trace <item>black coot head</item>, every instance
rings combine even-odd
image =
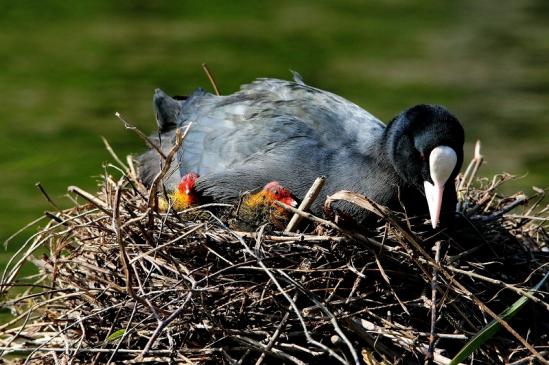
[[[461,168],[463,156],[464,131],[458,120],[443,107],[434,105],[417,105],[403,112],[392,121],[387,128],[385,139],[388,157],[397,173],[404,182],[417,188],[425,193],[434,228],[437,224],[439,217],[444,189],[451,190],[455,193],[454,179]]]

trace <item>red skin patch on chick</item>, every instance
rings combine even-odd
[[[178,186],[178,189],[179,193],[184,194],[191,195],[194,193],[196,193],[195,189],[196,181],[199,177],[199,175],[193,172],[186,174],[181,180]]]
[[[278,181],[273,181],[267,184],[266,184],[263,190],[272,201],[277,200],[285,204],[293,207],[297,207],[297,200],[289,190],[281,185]]]
[[[193,172],[191,172],[182,177],[178,187],[177,191],[173,193],[171,197],[173,202],[174,209],[178,211],[183,210],[191,206],[199,203],[199,198],[198,194],[195,189],[196,185],[196,181],[199,177],[199,175]]]
[[[239,216],[242,221],[248,223],[253,227],[268,222],[272,224],[278,229],[283,229],[286,224],[290,214],[283,208],[275,204],[274,201],[279,201],[294,207],[297,206],[297,200],[290,191],[275,181],[269,183],[260,191],[247,197],[243,202],[241,207]]]
[[[286,215],[287,213],[283,208],[274,204],[274,201],[279,201],[284,203],[293,207],[297,207],[297,200],[289,190],[276,181],[272,181],[266,185],[261,191],[248,197],[243,203],[244,206],[253,209],[263,209],[263,207],[268,206],[275,209],[273,211],[280,215]]]

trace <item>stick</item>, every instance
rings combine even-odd
[[[44,196],[49,203],[58,211],[62,211],[60,209],[53,201],[47,193],[39,181],[35,185],[40,191]]]
[[[124,125],[126,129],[128,129],[132,130],[140,137],[144,140],[147,145],[158,152],[161,157],[165,160],[166,158],[165,154],[162,151],[155,143],[151,141],[149,137],[147,136],[136,127],[131,124],[124,119],[119,112],[116,112],[115,115]]]
[[[141,353],[136,360],[143,359],[150,351],[156,340],[164,328],[177,318],[182,311],[186,309],[186,305],[191,298],[194,290],[195,282],[193,282],[191,288],[187,294],[184,300],[180,305],[178,309],[177,309],[172,313],[166,319],[157,321],[159,322],[155,330],[149,339],[147,343]]]
[[[446,266],[447,269],[451,271],[487,282],[492,284],[497,285],[510,290],[514,292],[519,295],[523,296],[546,308],[546,311],[549,311],[549,304],[540,299],[535,296],[530,292],[522,289],[511,284],[476,273],[472,271],[468,271],[457,268],[453,266]]]
[[[158,187],[163,178],[167,173],[171,165],[171,161],[172,161],[176,153],[182,144],[189,130],[192,125],[191,121],[187,126],[185,130],[182,135],[180,129],[177,129],[176,132],[175,142],[165,159],[165,162],[160,172],[156,176],[153,181],[150,188],[148,202],[148,207],[156,211],[156,207],[157,203],[156,194]]]
[[[436,338],[435,332],[437,312],[436,311],[437,289],[438,272],[437,267],[433,267],[432,279],[431,284],[431,324],[428,349],[426,355],[426,359],[430,365],[433,363],[434,357],[435,342]],[[437,241],[433,249],[435,252],[435,261],[437,265],[440,264],[440,255],[441,241]]]
[[[265,352],[263,352],[256,362],[255,365],[261,365],[265,358],[267,352],[271,351],[275,343],[279,337],[282,331],[282,329],[286,324],[287,321],[289,317],[291,308],[290,309],[289,307],[284,316],[280,322],[277,328],[269,340],[265,348]],[[294,303],[297,299],[297,297],[299,292],[297,290],[293,297]]]
[[[0,347],[0,351],[9,351],[14,353],[34,351],[49,352],[58,352],[62,353],[67,352],[67,348],[61,347],[8,347],[4,346]],[[114,349],[102,348],[80,348],[75,352],[80,353],[112,353]],[[173,349],[166,349],[164,350],[161,349],[157,350],[150,350],[148,355],[173,355],[174,351]],[[140,353],[143,351],[139,349],[118,349],[117,352],[122,353],[129,354],[133,354]],[[209,349],[204,349],[204,353],[213,353],[222,350],[219,348],[213,348]]]
[[[220,93],[213,75],[209,69],[206,63],[202,63],[202,67],[208,78],[217,96],[220,96]]]
[[[305,197],[297,209],[300,211],[304,211],[308,210],[314,201],[318,196],[325,182],[326,177],[322,176],[316,179],[306,194]],[[284,232],[293,232],[303,218],[303,217],[298,214],[294,214],[291,219],[286,228]]]
[[[130,176],[131,180],[136,181],[138,180],[138,176],[137,171],[135,168],[134,161],[131,155],[127,155],[126,158],[126,159],[128,166],[128,175]]]
[[[392,252],[395,251],[396,248],[383,244],[377,241],[367,237],[355,231],[347,230],[340,227],[336,224],[330,221],[317,217],[310,213],[301,211],[296,208],[290,206],[283,203],[279,201],[274,201],[275,204],[282,207],[287,210],[293,213],[298,214],[304,218],[309,220],[323,225],[329,228],[331,228],[361,242],[366,242],[372,245],[376,248]]]
[[[97,207],[104,212],[109,215],[111,215],[111,212],[107,204],[93,195],[76,186],[70,186],[66,189],[69,193],[73,193],[83,198]]]
[[[302,217],[317,223],[319,223],[326,226],[337,230],[341,230],[339,226],[332,222],[318,217],[310,213],[301,211],[298,209],[290,206],[279,201],[274,201],[275,204],[278,205],[291,212],[299,215]]]
[[[293,236],[279,235],[264,235],[263,237],[267,240],[275,242],[295,242],[320,241],[343,242],[348,239],[347,237],[337,236],[332,236],[324,235],[322,236],[310,234],[304,234],[302,235]],[[237,231],[232,232],[242,237],[246,237],[255,239],[257,236],[257,232]]]
[[[125,165],[118,156],[110,145],[106,138],[102,136],[101,137],[101,138],[107,150],[113,158],[124,170],[127,173],[129,170],[128,166]]]
[[[480,140],[477,140],[475,146],[474,155],[467,168],[458,187],[458,191],[464,190],[468,189],[478,170],[483,161],[483,157],[480,151],[481,145]]]
[[[503,218],[504,215],[520,205],[526,204],[528,202],[528,198],[524,195],[517,196],[515,201],[504,207],[499,211],[489,216],[479,215],[471,217],[472,220],[477,220],[486,223],[492,222],[497,220]]]
[[[120,217],[121,190],[125,178],[121,178],[117,184],[116,188],[111,222],[114,233],[115,231],[117,244],[119,248],[120,258],[126,284],[126,292],[130,297],[144,306],[150,308],[156,316],[157,311],[163,312],[163,310],[158,308],[151,304],[146,300],[136,294],[133,288],[133,276],[131,275],[129,259],[126,250],[125,242],[122,236]]]

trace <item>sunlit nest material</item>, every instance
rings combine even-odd
[[[339,196],[364,201],[380,215],[380,229],[343,229],[329,221],[310,222],[305,234],[270,231],[261,227],[255,232],[231,231],[227,223],[234,209],[221,206],[198,207],[182,212],[159,213],[155,210],[154,195],[139,182],[130,158],[126,164],[117,159],[121,169],[108,168],[95,195],[73,187],[69,189],[75,207],[47,214],[49,221],[25,245],[2,272],[3,307],[10,309],[15,319],[0,325],[0,355],[5,363],[52,364],[85,364],[159,362],[186,363],[262,364],[395,364],[422,363],[430,356],[434,364],[446,364],[493,319],[522,297],[528,303],[512,318],[506,316],[497,333],[463,362],[524,364],[548,357],[547,282],[533,290],[548,274],[547,231],[548,209],[542,205],[543,191],[538,189],[528,199],[522,194],[502,196],[497,187],[512,177],[500,174],[491,179],[476,179],[473,167],[457,180],[460,198],[458,227],[452,238],[444,231],[435,235],[425,222],[412,227],[398,214],[345,192]],[[38,274],[24,279],[16,275],[26,260],[38,267]],[[40,257],[34,253],[42,247],[48,252]],[[481,164],[477,156],[471,166]]]

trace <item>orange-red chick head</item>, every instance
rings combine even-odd
[[[178,186],[178,192],[182,194],[185,194],[190,195],[195,194],[192,198],[196,198],[196,191],[195,189],[196,181],[199,177],[199,175],[193,172],[186,174],[181,180]]]
[[[272,181],[265,185],[263,190],[268,197],[268,199],[272,201],[277,200],[290,206],[295,207],[297,206],[297,200],[289,190],[281,185],[276,181]]]
[[[173,209],[177,211],[181,211],[199,203],[199,196],[195,185],[199,175],[193,172],[191,172],[182,177],[180,182],[176,191],[171,192],[168,196],[172,204]],[[168,205],[165,201],[161,200],[159,203],[160,210],[165,211],[167,210]]]
[[[290,191],[275,181],[269,183],[260,191],[247,197],[242,204],[239,215],[242,220],[252,225],[258,225],[268,221],[278,228],[282,228],[289,217],[288,212],[278,205],[274,204],[275,201],[279,201],[294,207],[297,206],[297,201]]]

